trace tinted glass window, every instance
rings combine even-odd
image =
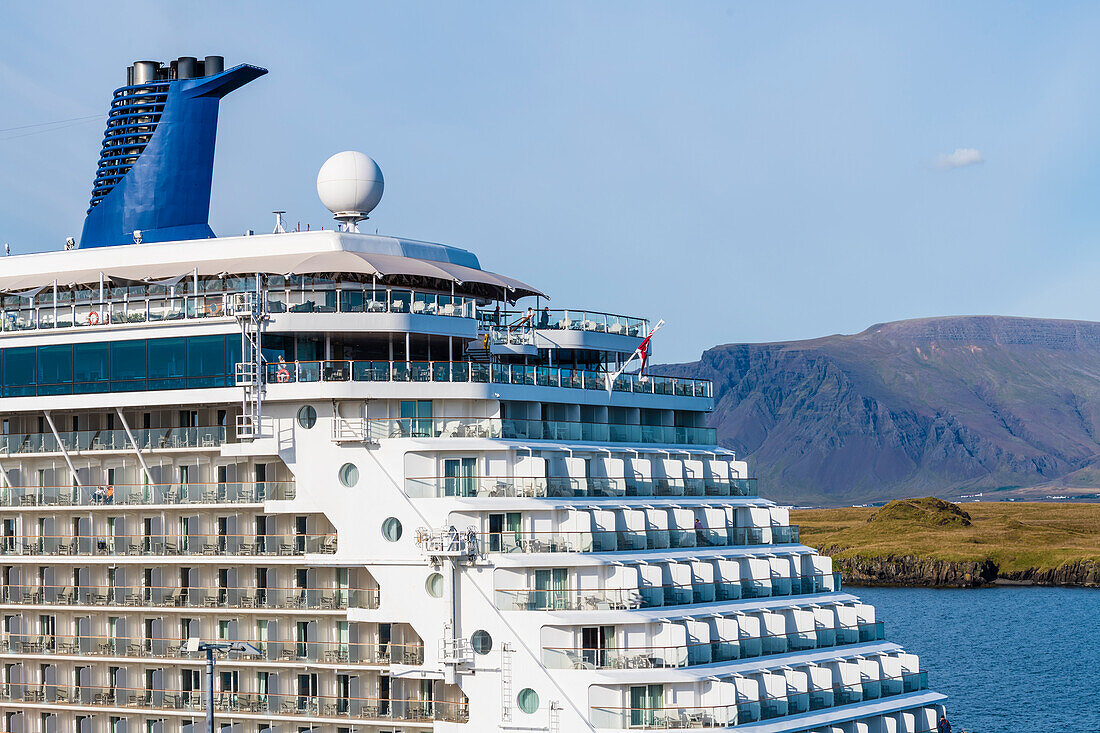
[[[171,339],[158,339],[150,340],[148,353],[149,363],[149,378],[159,380],[169,380],[173,378],[181,378],[185,376],[185,338],[173,338]],[[152,388],[163,388],[168,385],[151,385]]]
[[[111,379],[116,382],[120,381],[144,379],[147,371],[146,356],[147,343],[143,340],[133,341],[113,342],[110,346],[111,368]]]
[[[74,366],[74,381],[78,383],[107,382],[109,374],[108,370],[109,360],[109,348],[107,343],[88,343],[73,345],[74,354],[73,358]]]
[[[38,380],[40,384],[64,384],[73,382],[73,350],[71,345],[53,345],[38,348]]]
[[[190,379],[200,381],[192,381],[190,386],[215,386],[218,380],[212,378],[224,375],[225,361],[225,336],[214,336],[193,337],[187,338],[187,374]]]

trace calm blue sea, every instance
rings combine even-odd
[[[877,607],[878,618],[884,621],[887,640],[898,642],[920,656],[932,688],[949,695],[948,714],[955,731],[964,729],[973,733],[1089,733],[1100,731],[1100,590],[1018,587],[960,590],[851,587],[850,591]]]

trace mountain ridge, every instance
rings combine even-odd
[[[722,443],[750,461],[770,497],[802,503],[831,504],[878,501],[914,495],[960,496],[967,492],[1004,492],[1048,486],[1100,487],[1100,322],[996,316],[951,316],[878,323],[856,334],[754,344],[728,343],[706,350],[697,362],[659,367],[663,374],[711,378],[715,385],[715,409],[710,419]]]

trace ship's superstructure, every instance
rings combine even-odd
[[[569,731],[725,727],[756,733],[923,733],[934,729],[944,697],[928,689],[916,657],[887,640],[873,608],[845,591],[829,560],[799,542],[786,509],[758,496],[756,481],[705,424],[714,399],[709,381],[631,374],[608,379],[651,331],[646,319],[546,306],[546,294],[520,281],[483,270],[475,254],[454,247],[354,232],[370,206],[339,205],[346,229],[88,248],[6,258],[0,277],[0,615],[0,727],[6,731],[196,731],[209,708],[199,642],[241,643],[217,661],[212,704],[217,729],[235,731]]]

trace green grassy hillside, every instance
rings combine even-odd
[[[827,549],[836,559],[910,556],[952,562],[995,562],[1003,576],[1033,570],[1051,570],[1072,562],[1100,562],[1100,503],[969,503],[958,505],[931,498],[894,501],[881,508],[849,508],[797,510],[791,512],[791,522],[800,526],[801,541],[809,546]]]

